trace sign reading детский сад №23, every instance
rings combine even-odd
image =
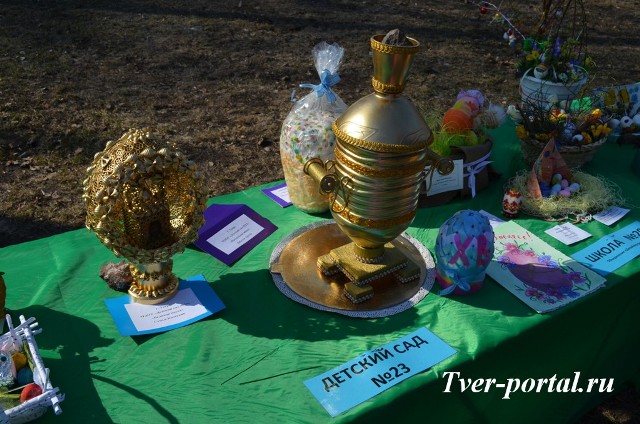
[[[431,332],[424,327],[416,331],[390,343],[364,353],[344,364],[304,382],[306,386],[332,417],[336,416],[382,392],[392,386],[430,367],[455,354],[455,350]]]

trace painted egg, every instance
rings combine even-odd
[[[636,126],[639,127],[640,127],[640,112],[633,117],[633,121]]]
[[[539,65],[534,68],[533,73],[535,77],[541,79],[547,76],[549,71],[548,72],[548,68],[544,65]]]
[[[564,124],[560,137],[563,141],[570,141],[576,132],[576,125],[570,122],[568,122]]]
[[[567,198],[571,196],[571,192],[567,189],[562,189],[558,194],[563,197]]]
[[[571,142],[574,144],[582,144],[584,140],[584,138],[581,134],[577,134],[572,137]]]
[[[13,385],[16,374],[15,366],[11,357],[11,355],[4,351],[0,353],[0,386],[9,387]]]
[[[625,116],[620,119],[620,127],[624,129],[630,128],[633,124],[633,119],[627,116]]]
[[[563,189],[567,188],[569,186],[569,182],[565,179],[562,179],[560,184]]]
[[[15,365],[17,371],[21,369],[27,365],[27,359],[24,353],[20,352],[17,352],[12,355],[12,359]]]
[[[42,394],[42,388],[38,385],[34,383],[30,383],[21,391],[20,400],[21,403],[25,402]]]
[[[579,183],[572,183],[568,188],[571,193],[577,193],[580,189],[581,187]]]
[[[559,184],[562,180],[563,179],[561,174],[557,173],[558,174],[554,174],[552,178],[552,184]]]
[[[508,190],[503,197],[502,206],[502,214],[509,218],[515,218],[518,214],[523,201],[520,192],[513,188]]]
[[[609,120],[608,124],[612,129],[616,129],[620,124],[620,120],[614,118]]]
[[[559,193],[560,192],[562,188],[560,184],[555,184],[551,189],[551,195],[555,195]]]
[[[515,105],[509,105],[507,108],[506,112],[509,117],[515,122],[518,123],[522,121],[522,115]]]
[[[450,293],[459,294],[469,294],[473,293],[481,288],[485,277],[485,271],[493,256],[494,248],[494,234],[488,219],[479,212],[471,210],[463,210],[456,213],[441,225],[435,244],[435,255],[437,259],[436,270],[436,278],[443,288],[440,294],[445,295]]]
[[[18,371],[17,376],[17,382],[18,386],[23,386],[25,385],[33,382],[33,374],[32,370],[28,367],[23,367]]]

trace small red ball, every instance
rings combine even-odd
[[[482,14],[486,14],[488,10],[487,8],[482,6],[481,8],[480,6],[480,13]]]

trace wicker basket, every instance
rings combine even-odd
[[[52,387],[49,378],[49,369],[45,368],[34,337],[35,334],[39,334],[42,330],[37,328],[38,324],[33,317],[25,320],[24,316],[20,316],[20,326],[13,327],[10,316],[6,315],[7,322],[9,331],[0,337],[0,344],[9,343],[13,340],[14,345],[24,347],[26,356],[31,360],[29,361],[33,366],[33,376],[34,382],[42,388],[42,394],[26,401],[16,406],[5,411],[9,423],[14,424],[29,422],[43,415],[49,407],[52,407],[56,415],[62,414],[62,410],[58,404],[64,400],[64,395],[60,393],[58,388]]]
[[[587,163],[593,158],[598,148],[606,142],[607,137],[605,136],[592,143],[578,146],[560,146],[558,150],[562,156],[569,168],[578,168]],[[521,138],[520,142],[522,154],[527,165],[531,166],[537,159],[547,143],[531,138]]]

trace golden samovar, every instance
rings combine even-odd
[[[337,141],[334,149],[336,159],[325,163],[318,159],[311,159],[305,165],[305,172],[319,182],[321,192],[329,196],[332,215],[340,229],[349,237],[351,243],[332,249],[329,253],[318,258],[318,268],[327,276],[341,271],[350,281],[345,284],[345,294],[355,304],[373,297],[372,282],[393,273],[402,282],[412,281],[420,275],[420,269],[414,264],[391,242],[408,228],[415,216],[421,187],[428,173],[436,169],[442,174],[451,173],[452,161],[442,159],[427,147],[433,142],[433,134],[412,102],[402,93],[413,58],[420,46],[417,40],[407,37],[406,45],[383,44],[384,34],[371,37],[374,72],[372,83],[374,92],[354,103],[332,126]]]

